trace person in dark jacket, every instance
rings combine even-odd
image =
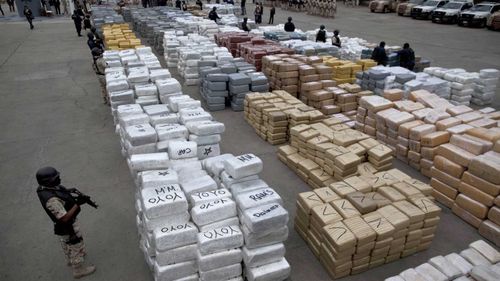
[[[248,32],[250,31],[250,29],[247,22],[248,20],[247,16],[246,18],[245,16],[242,23],[242,30]]]
[[[181,0],[176,0],[175,3],[175,7],[180,10],[181,8],[182,3]]]
[[[400,62],[400,66],[408,69],[409,70],[413,71],[415,64],[415,56],[414,52],[410,47],[409,43],[405,43],[402,50],[398,51],[398,54]]]
[[[200,8],[200,10],[203,10],[203,4],[201,0],[197,0],[196,2],[196,6],[197,4]]]
[[[246,15],[246,0],[241,0],[241,15]]]
[[[88,46],[91,51],[95,48],[100,48],[100,47],[96,41],[94,36],[92,32],[88,32],[87,35],[88,38],[87,43]]]
[[[276,12],[275,6],[273,5],[270,11],[270,16],[268,24],[273,24],[274,22],[274,16]]]
[[[261,22],[261,14],[260,9],[261,9],[259,4],[257,3],[255,7],[254,13],[255,21],[256,24],[260,24]]]
[[[60,0],[55,0],[54,3],[55,10],[57,15],[61,15],[61,11],[60,7],[61,3]]]
[[[9,7],[10,12],[15,12],[15,0],[7,0],[7,3]]]
[[[90,29],[92,26],[91,22],[90,15],[87,14],[85,17],[85,19],[83,21],[84,27],[83,25],[84,29],[85,30]]]
[[[260,14],[259,17],[259,23],[262,24],[262,22],[264,11],[264,7],[262,2],[260,2],[259,7],[260,5],[259,14]]]
[[[24,14],[26,18],[30,25],[30,29],[34,29],[34,27],[32,23],[33,18],[34,20],[33,14],[30,8],[26,5],[24,7],[23,15]]]
[[[74,26],[75,24],[76,31],[79,37],[81,37],[82,23],[82,18],[79,14],[77,10],[75,10],[72,16],[72,20],[74,21]]]
[[[287,32],[294,32],[295,30],[295,26],[292,21],[292,17],[288,17],[288,21],[284,26],[284,30]]]
[[[332,38],[332,45],[336,46],[340,48],[341,46],[341,41],[339,37],[339,32],[338,30],[334,30],[334,36]]]
[[[381,42],[380,42],[379,46],[374,49],[372,53],[371,59],[377,62],[378,65],[382,65],[386,66],[387,64],[388,58],[385,49],[385,42],[383,41]]]
[[[320,29],[317,33],[316,38],[316,42],[322,42],[326,43],[326,34],[325,27],[326,26],[322,25],[321,24]]]
[[[216,7],[213,7],[213,8],[210,12],[208,16],[210,20],[214,20],[212,21],[217,22],[217,19],[221,19],[220,18],[217,13],[216,11]]]

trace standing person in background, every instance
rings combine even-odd
[[[84,30],[90,29],[92,27],[90,17],[91,16],[87,14],[85,17],[85,19],[83,21],[84,26]]]
[[[62,0],[63,8],[63,14],[65,15],[69,15],[69,5],[68,0]]]
[[[7,0],[7,3],[9,7],[10,12],[15,12],[15,0]]]
[[[1,5],[1,2],[0,4],[0,11],[2,14],[3,17],[5,15]]]
[[[260,24],[260,19],[261,15],[260,10],[260,5],[258,4],[256,4],[254,12],[254,16],[256,24]]]
[[[316,42],[321,42],[326,43],[326,35],[325,26],[323,25],[321,25],[319,30],[316,35]]]
[[[379,46],[375,48],[374,49],[372,53],[371,59],[377,62],[378,65],[382,65],[386,66],[388,59],[385,49],[385,42],[383,41],[381,42],[380,42]]]
[[[93,57],[93,68],[97,76],[100,83],[101,90],[101,94],[103,99],[103,103],[109,105],[109,100],[106,92],[105,71],[106,65],[107,65],[102,55],[103,54],[103,50],[99,48],[95,47],[97,48],[93,48],[91,52]]]
[[[59,0],[55,0],[54,3],[54,4],[56,15],[61,15],[61,8],[60,10],[61,1]]]
[[[246,0],[241,0],[241,15],[246,15]]]
[[[341,42],[339,36],[339,32],[338,30],[334,30],[334,36],[332,38],[332,45],[336,46],[340,48],[341,46]]]
[[[187,5],[185,1],[182,1],[182,6],[181,6],[183,11],[187,11]]]
[[[196,2],[196,6],[197,4],[200,8],[200,10],[203,10],[203,4],[201,0],[197,0]]]
[[[33,14],[30,8],[26,5],[24,7],[23,15],[24,14],[26,18],[30,25],[30,29],[34,29],[34,27],[32,23],[33,18],[34,20]]]
[[[181,4],[182,6],[181,0],[176,0],[175,5],[176,8],[180,10],[181,8]]]
[[[403,49],[397,52],[400,60],[400,66],[412,71],[413,71],[415,64],[415,54],[413,50],[410,47],[409,43],[404,43]]]
[[[75,28],[78,35],[79,37],[83,36],[81,35],[82,23],[82,19],[80,15],[79,15],[77,10],[75,10],[71,18],[74,22]]]
[[[292,21],[292,17],[288,17],[288,21],[284,26],[284,30],[287,32],[294,32],[295,30],[295,26]]]
[[[274,3],[270,11],[270,16],[268,24],[273,24],[274,22],[274,16],[276,11],[275,8]]]
[[[260,9],[259,14],[260,12],[259,20],[262,25],[262,22],[264,11],[263,3],[261,1],[259,5],[260,7]]]

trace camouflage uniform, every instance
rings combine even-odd
[[[69,265],[73,267],[78,267],[82,265],[84,261],[84,257],[86,253],[84,244],[83,239],[79,242],[75,244],[70,244],[70,235],[62,235],[64,236],[59,236],[60,238],[61,245],[67,259]],[[64,207],[64,202],[60,199],[56,197],[52,197],[47,201],[46,206],[49,211],[58,219],[60,219],[67,213]],[[75,219],[73,226],[75,233],[77,237],[82,238],[80,231],[79,224]]]
[[[95,61],[93,65],[93,68],[96,73],[96,76],[97,74],[101,89],[101,94],[105,103],[109,102],[106,90],[105,72],[106,64],[105,60],[101,57],[100,57],[95,60]]]

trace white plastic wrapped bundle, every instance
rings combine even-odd
[[[127,81],[128,80],[122,79],[124,80],[116,80],[110,81],[106,83],[106,88],[107,92],[112,92],[121,91],[129,89],[129,85]]]
[[[128,161],[129,167],[132,172],[136,173],[148,170],[168,169],[169,165],[169,160],[168,153],[151,153],[149,154],[141,154],[131,155]]]
[[[152,84],[142,84],[140,85],[135,85],[135,92],[136,96],[155,96],[159,93],[158,92],[156,85]]]
[[[129,89],[125,90],[112,92],[109,92],[108,95],[111,102],[123,102],[123,104],[127,104],[134,103],[134,91]]]
[[[136,146],[154,143],[157,141],[157,135],[155,129],[148,123],[144,124],[135,125],[124,127],[124,130],[127,141],[129,141],[131,145]]]
[[[164,186],[168,190],[166,191],[171,191],[175,189],[175,186],[172,188],[168,186],[178,183],[178,177],[177,172],[171,169],[164,169],[162,170],[156,170],[144,171],[139,173],[139,179],[140,185],[142,189],[152,188],[156,188]]]
[[[280,261],[284,256],[286,251],[283,243],[278,243],[271,245],[267,246],[253,249],[248,249],[247,247],[243,247],[242,250],[243,260],[246,267],[256,267],[271,263]]]
[[[157,115],[168,114],[169,112],[167,105],[161,104],[157,104],[159,105],[154,105],[144,106],[143,108],[145,113],[150,116]]]
[[[181,185],[185,193],[189,195],[200,192],[212,191],[217,189],[217,185],[215,181],[209,176],[207,175],[203,175],[205,176],[200,176],[195,178],[191,177],[185,181],[181,181]]]
[[[185,194],[181,191],[167,191],[166,188],[159,187],[157,188],[147,188],[141,190],[142,204],[143,211],[144,215],[150,219],[155,219],[159,218],[163,216],[171,216],[183,212],[187,211],[188,207],[187,200]]]
[[[150,70],[150,79],[153,83],[154,82],[157,80],[162,80],[166,79],[171,78],[171,74],[168,69],[153,69],[155,70]]]
[[[248,281],[279,281],[287,279],[289,277],[291,270],[290,266],[284,257],[279,261],[267,264],[257,267],[250,267],[246,268],[246,276]]]
[[[180,159],[196,157],[197,155],[197,145],[195,142],[185,141],[173,141],[169,143],[168,152],[171,159]]]
[[[472,94],[472,103],[479,105],[484,105],[491,104],[495,95],[498,85],[500,74],[499,70],[493,69],[484,69],[479,71],[479,75],[474,82],[474,91]]]
[[[135,68],[129,68],[129,73],[127,77],[127,80],[131,83],[141,83],[148,82],[149,80],[149,72],[148,68],[144,67],[139,67]]]
[[[169,79],[164,79],[156,80],[155,83],[158,89],[158,93],[161,95],[165,95],[174,94],[178,93],[182,91],[182,88],[180,84],[176,79],[172,78],[167,78]]]
[[[122,117],[127,115],[134,114],[143,113],[143,110],[141,106],[137,104],[129,104],[125,105],[121,105],[117,107],[116,111],[116,115],[118,118],[122,118]]]
[[[221,134],[225,131],[225,127],[223,123],[216,121],[198,121],[196,122],[190,122],[186,123],[186,127],[188,128],[189,132],[195,135],[202,136],[212,135],[217,134]]]
[[[236,203],[232,199],[228,198],[219,198],[212,201],[207,202],[203,202],[196,205],[191,209],[191,214],[193,221],[199,226],[210,224],[221,220],[236,216]]]
[[[165,140],[182,139],[187,140],[188,136],[188,131],[186,127],[182,125],[173,123],[165,123],[163,124],[159,124],[155,126],[155,128],[157,132],[159,140],[163,141]]]
[[[197,157],[200,159],[204,159],[220,155],[220,148],[219,143],[213,143],[215,144],[199,145],[198,144],[197,151]]]
[[[229,175],[235,179],[239,179],[260,173],[262,171],[263,167],[262,161],[259,158],[252,154],[245,154],[231,158],[224,161],[224,166],[226,171]]]
[[[179,117],[177,113],[162,113],[162,114],[150,116],[150,123],[154,126],[161,124],[178,123],[179,121]]]
[[[147,114],[143,113],[138,113],[136,114],[130,114],[119,117],[119,123],[121,127],[121,128],[125,128],[129,126],[138,125],[149,123],[149,117]]]
[[[207,121],[212,120],[212,118],[211,114],[205,111],[200,107],[201,108],[186,108],[179,111],[181,124],[187,124],[188,122],[201,121]]]

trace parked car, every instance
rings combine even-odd
[[[395,12],[397,7],[398,3],[402,2],[406,2],[408,0],[372,0],[374,1],[370,1],[369,6],[371,12],[387,13],[388,12]]]
[[[458,20],[458,26],[474,26],[485,27],[489,19],[492,15],[500,10],[500,3],[487,2],[483,2],[474,6],[474,7],[468,10],[461,13]]]
[[[474,6],[472,1],[458,1],[454,0],[456,1],[446,3],[444,6],[433,11],[431,16],[432,22],[437,23],[457,23],[461,11],[468,10]]]
[[[500,12],[495,12],[495,13],[491,15],[487,22],[487,28],[491,30],[500,30]]]
[[[408,2],[399,3],[397,8],[397,12],[399,16],[407,16],[407,17],[411,16],[411,11],[413,7],[420,5],[426,1],[424,0],[411,0]]]
[[[434,10],[443,6],[449,2],[446,0],[430,0],[425,2],[421,5],[412,8],[411,13],[411,17],[414,19],[430,19],[431,15]]]

